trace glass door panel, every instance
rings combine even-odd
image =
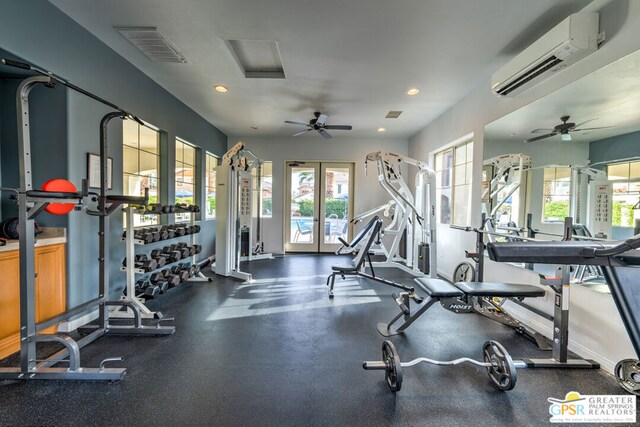
[[[289,252],[318,252],[318,224],[319,186],[320,182],[319,175],[319,163],[303,162],[287,162],[286,218],[285,231],[285,250]]]
[[[320,246],[320,252],[333,252],[341,245],[340,240],[350,241],[351,227],[349,220],[353,217],[352,207],[353,203],[353,190],[352,180],[354,167],[352,163],[321,163],[322,184],[321,205],[321,221],[320,228],[323,232],[323,237]]]

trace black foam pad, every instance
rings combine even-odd
[[[484,282],[458,282],[454,285],[468,296],[487,297],[543,297],[546,293],[545,289],[541,287],[533,285]]]
[[[417,278],[413,280],[421,286],[421,288],[425,291],[429,297],[434,298],[462,297],[465,294],[460,290],[445,280],[423,277],[425,278]]]

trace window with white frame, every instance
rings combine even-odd
[[[272,217],[272,161],[266,161],[262,164],[261,173],[261,213],[262,217]]]
[[[196,188],[196,147],[193,145],[181,139],[176,139],[176,152],[175,175],[175,204],[182,204],[193,205]],[[176,213],[175,217],[176,223],[190,220],[190,213]]]
[[[206,196],[205,219],[215,219],[216,197],[216,170],[218,163],[218,158],[207,151],[206,156],[206,185],[205,192]]]
[[[472,175],[473,141],[465,142],[435,154],[436,192],[437,220],[443,224],[450,224],[467,225],[469,221],[470,209],[469,210]]]
[[[143,196],[147,187],[149,191],[149,203],[158,203],[160,178],[159,174],[160,148],[160,135],[159,131],[148,126],[142,125],[135,121],[127,119],[123,121],[123,194],[134,196]],[[158,223],[158,215],[134,215],[134,226],[152,225]]]
[[[547,223],[558,222],[563,222],[565,217],[569,216],[570,193],[571,179],[571,168],[567,167],[551,167],[549,168],[544,168],[543,198],[542,221]]]
[[[612,226],[617,227],[634,228],[636,219],[640,219],[640,162],[627,162],[609,165],[608,164],[607,169],[608,180],[612,182],[613,195],[612,206]]]

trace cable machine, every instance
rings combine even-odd
[[[244,142],[239,142],[223,155],[221,162],[216,171],[216,250],[215,273],[224,276],[230,276],[246,281],[252,281],[251,273],[241,271],[239,262],[261,259],[273,259],[272,253],[263,253],[261,206],[261,170],[264,162],[249,150],[245,148]],[[254,216],[254,200],[257,212]],[[254,217],[256,221],[254,228]]]

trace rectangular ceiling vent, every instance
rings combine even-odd
[[[389,111],[385,117],[385,118],[392,119],[397,119],[402,113],[402,111],[395,111],[391,110],[393,111]]]
[[[187,62],[184,56],[158,31],[156,27],[128,27],[116,26],[114,28],[137,48],[150,60],[154,62],[162,62],[185,63]]]
[[[263,78],[284,79],[285,75],[277,41],[267,40],[225,40],[225,43],[232,56],[238,65],[245,78]]]

